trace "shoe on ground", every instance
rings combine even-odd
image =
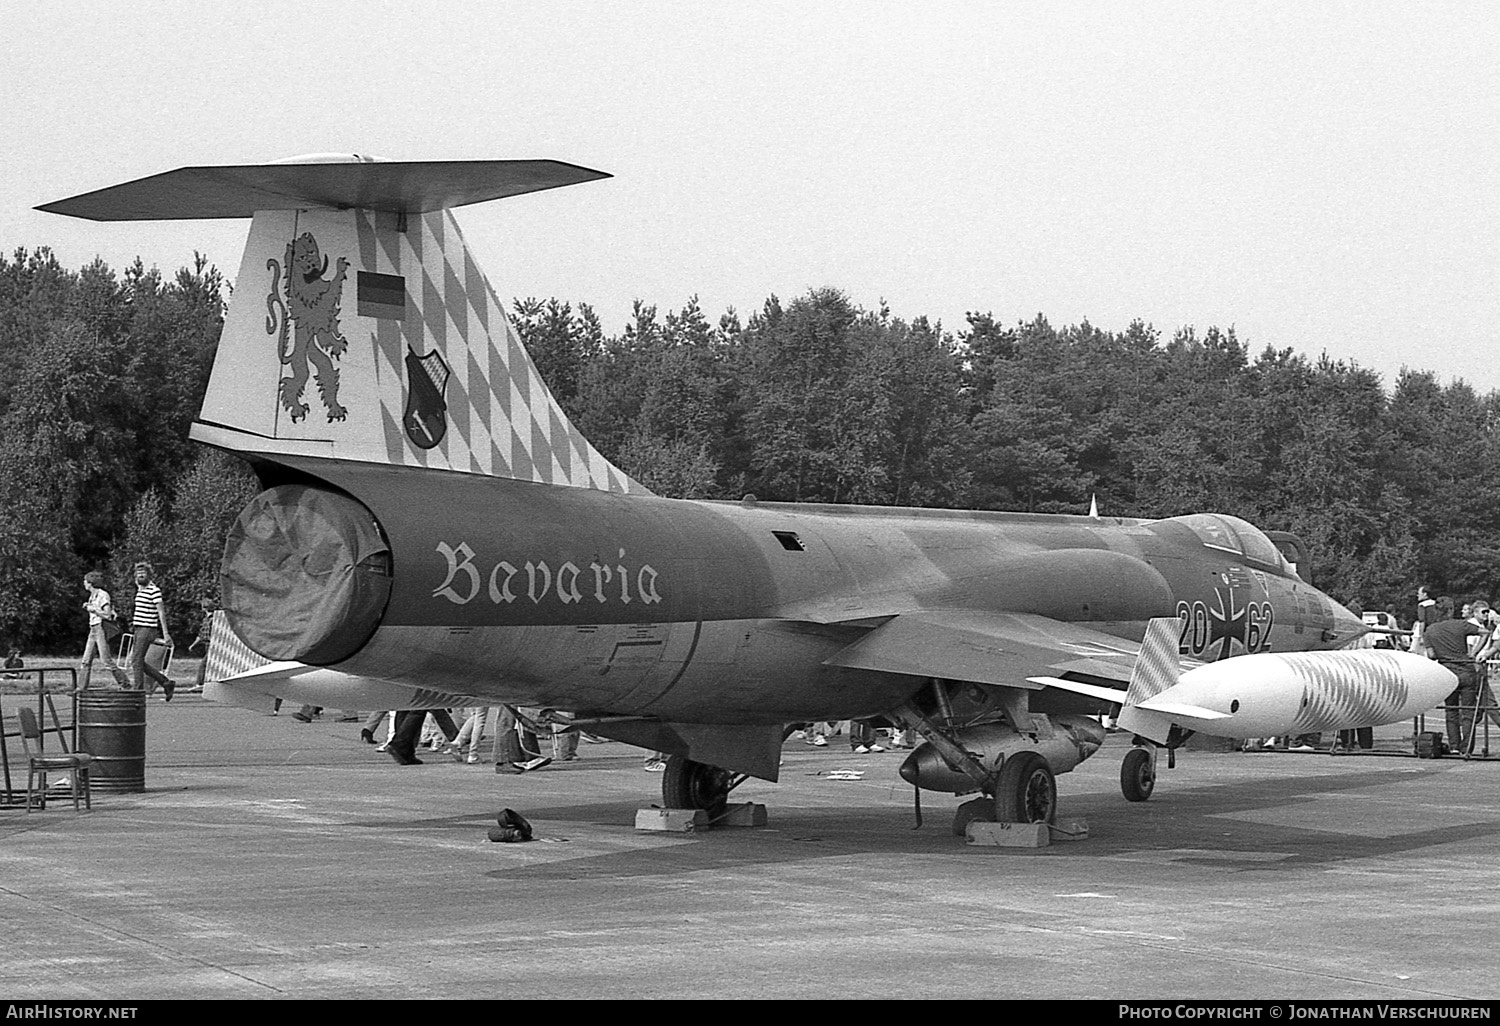
[[[874,753],[878,753],[886,751],[886,749],[878,743],[873,743],[868,748],[869,752]]]
[[[379,744],[376,748],[376,752],[384,752],[388,751],[389,742]]]
[[[470,765],[477,764],[481,761],[479,756],[471,754],[464,761]]]
[[[796,730],[791,733],[790,738],[793,739],[805,739],[807,735],[804,730]]]
[[[1312,745],[1301,745],[1289,746],[1287,751],[1292,752],[1312,752],[1316,750]]]
[[[663,772],[667,766],[663,760],[647,760],[644,764],[643,768],[645,772]]]
[[[865,745],[858,745],[853,748],[854,753],[859,754],[867,754],[871,749]]]
[[[519,764],[520,768],[524,771],[530,771],[542,768],[550,764],[553,760],[549,757],[538,757]]]
[[[360,732],[360,736],[363,741],[368,744],[376,744],[372,730],[363,727]]]
[[[495,772],[498,774],[506,774],[517,775],[523,773],[524,770],[513,764],[506,762],[500,762],[495,765]]]
[[[807,741],[808,744],[818,747],[826,747],[828,743],[826,737],[820,735],[812,738]]]

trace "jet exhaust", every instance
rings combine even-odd
[[[327,666],[359,651],[375,632],[391,592],[390,552],[375,518],[365,506],[341,493],[301,484],[272,487],[251,500],[228,533],[221,571],[223,606],[232,630],[254,651],[267,658]]]

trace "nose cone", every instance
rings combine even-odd
[[[1341,604],[1329,599],[1333,621],[1332,626],[1324,632],[1324,640],[1336,646],[1344,645],[1368,633],[1370,629],[1361,619]]]

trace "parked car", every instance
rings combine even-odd
[[[1399,626],[1393,614],[1382,611],[1363,612],[1363,621],[1367,626],[1384,631],[1392,631],[1399,630]],[[1397,644],[1398,639],[1397,635],[1381,633],[1374,636],[1374,643],[1369,647],[1390,649],[1404,647]]]

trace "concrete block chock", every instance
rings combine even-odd
[[[706,811],[697,809],[665,809],[652,807],[638,810],[634,827],[639,831],[682,833],[691,833],[709,826],[709,818]]]
[[[1059,817],[1051,826],[1051,840],[1055,842],[1088,840],[1089,830],[1086,818],[1078,817]]]
[[[713,822],[713,827],[766,827],[768,822],[767,808],[764,804],[747,802],[728,806],[724,814]]]
[[[1039,848],[1049,846],[1051,839],[1051,830],[1046,823],[990,822],[975,820],[968,823],[966,829],[966,840],[969,845],[975,846],[1021,848]]]

